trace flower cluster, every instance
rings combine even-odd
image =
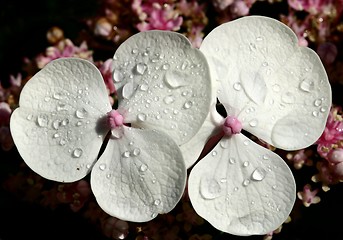
[[[312,52],[299,51],[296,44],[314,49],[321,59],[333,88],[343,85],[341,52],[343,3],[339,1],[319,1],[288,0],[287,14],[278,18],[293,30],[298,39],[290,33],[285,37],[286,30],[273,21],[257,18],[265,28],[256,30],[245,17],[260,6],[272,6],[282,1],[228,0],[223,1],[169,0],[102,0],[98,15],[85,21],[90,35],[83,39],[73,40],[65,37],[62,29],[53,26],[47,33],[48,47],[31,59],[26,59],[23,68],[0,85],[0,142],[2,151],[10,151],[15,145],[28,165],[21,164],[17,173],[9,173],[3,186],[19,198],[53,209],[59,206],[66,206],[90,221],[109,239],[124,239],[131,234],[136,240],[159,239],[213,239],[214,231],[205,232],[201,229],[214,227],[224,232],[239,235],[264,234],[264,239],[270,239],[282,230],[282,222],[292,224],[289,215],[299,217],[299,204],[292,208],[295,200],[309,208],[313,204],[322,204],[326,191],[343,181],[343,123],[342,102],[334,96],[332,108],[322,64]],[[45,165],[40,162],[40,154],[47,150],[38,135],[53,143],[48,152],[54,158]],[[25,102],[30,102],[39,109],[54,108],[50,115],[27,111]],[[104,49],[115,52],[114,58],[96,59],[94,53]],[[42,87],[47,83],[50,87],[33,101],[30,97],[34,87]],[[273,71],[283,65],[281,61],[290,58],[292,62],[281,71]],[[262,221],[260,215],[278,217],[274,222]],[[266,53],[280,48],[277,61]],[[31,145],[38,146],[37,154],[27,154]],[[292,173],[305,181],[295,185]],[[170,35],[156,34],[150,30],[166,30]],[[12,126],[25,124],[25,128],[9,131]],[[58,159],[55,152],[61,152],[66,159]],[[96,159],[103,143],[107,146]],[[302,105],[301,111],[296,112],[295,104]],[[68,86],[64,85],[65,77],[70,81]],[[90,179],[83,178],[92,170]],[[286,205],[281,199],[289,196]],[[52,182],[46,179],[58,180],[63,183]],[[96,81],[86,78],[91,75]],[[275,180],[275,175],[284,180]],[[281,79],[280,83],[270,79]],[[40,174],[33,173],[28,166]],[[212,83],[206,82],[211,77]]]

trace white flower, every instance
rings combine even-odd
[[[86,176],[91,171],[91,187],[100,206],[111,215],[124,220],[140,222],[150,220],[156,217],[158,213],[165,213],[173,209],[183,194],[186,181],[186,168],[179,146],[193,137],[202,125],[209,110],[212,86],[209,80],[209,69],[205,58],[199,50],[192,48],[188,40],[180,34],[160,31],[151,31],[134,35],[121,45],[114,56],[114,71],[113,75],[119,98],[118,110],[112,110],[104,82],[98,69],[91,63],[85,60],[73,58],[58,59],[48,64],[29,81],[22,90],[18,107],[11,116],[11,133],[19,152],[29,167],[45,178],[57,181],[68,182],[76,181]],[[103,152],[99,152],[103,144],[107,144]],[[110,131],[108,143],[103,142]]]
[[[257,16],[249,16],[222,25],[213,30],[204,40],[200,49],[205,55],[209,63],[212,80],[219,84],[217,92],[218,101],[225,107],[227,119],[220,118],[217,113],[209,115],[204,125],[207,129],[199,132],[200,136],[204,136],[204,131],[212,131],[221,128],[223,136],[213,150],[192,169],[189,179],[189,193],[192,204],[198,214],[203,217],[219,230],[237,235],[265,234],[279,227],[287,218],[294,204],[296,193],[295,181],[291,172],[284,160],[273,152],[257,144],[239,132],[243,129],[277,148],[288,150],[294,150],[304,148],[314,143],[323,132],[331,103],[331,90],[325,70],[317,54],[309,48],[297,46],[297,36],[285,25],[273,19]]]

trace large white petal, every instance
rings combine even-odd
[[[166,135],[155,130],[139,129],[123,127],[125,132],[122,137],[118,139],[110,139],[104,152],[94,167],[91,174],[91,186],[98,203],[104,211],[111,215],[124,220],[138,222],[148,221],[154,218],[160,213],[166,213],[172,210],[180,199],[183,193],[186,182],[186,169],[180,149],[172,139]]]
[[[331,90],[325,70],[317,54],[309,48],[297,46],[297,38],[290,28],[278,21],[270,18],[258,16],[248,16],[222,25],[213,30],[204,40],[200,48],[207,58],[211,69],[212,77],[221,83],[218,92],[218,98],[224,104],[229,115],[235,115],[243,123],[243,128],[276,147],[291,150],[307,147],[317,140],[324,129],[331,103]]]
[[[208,65],[206,59],[200,51],[192,47],[188,39],[182,35],[174,32],[156,31],[148,31],[139,33],[131,37],[122,44],[115,53],[114,60],[114,81],[120,100],[119,111],[123,114],[127,123],[146,128],[157,129],[166,133],[174,139],[178,144],[182,144],[186,142],[199,130],[209,111],[211,100],[211,83]]]
[[[240,133],[229,138],[225,136],[214,149],[192,169],[189,179],[188,188],[190,198],[193,206],[197,213],[218,229],[222,231],[237,235],[244,235],[265,234],[278,228],[287,218],[293,206],[295,199],[295,182],[292,174],[286,163],[276,154],[252,141]]]
[[[19,106],[12,114],[10,125],[13,138],[19,152],[29,167],[39,174],[48,179],[67,182],[75,181],[85,176],[90,170],[99,152],[104,137],[109,130],[102,122],[103,114],[111,110],[105,85],[101,75],[97,68],[86,60],[71,58],[67,59],[60,59],[53,61],[32,77],[24,87],[20,95]]]

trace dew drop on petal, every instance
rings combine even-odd
[[[216,156],[217,154],[216,150],[215,152],[214,150],[212,153],[212,156]]]
[[[82,156],[83,152],[84,151],[80,148],[76,148],[76,150],[75,148],[72,154],[73,157],[78,158]]]
[[[106,169],[106,164],[102,163],[104,164],[100,164],[99,167],[99,169],[103,171]]]
[[[230,157],[229,160],[230,165],[231,164],[235,164],[236,162],[236,160],[234,158]]]
[[[166,63],[162,65],[162,69],[164,70],[168,70],[170,67],[171,66],[167,63]]]
[[[167,96],[163,99],[164,103],[169,104],[173,103],[175,100],[175,99],[172,95],[168,95],[170,96]]]
[[[318,117],[319,114],[318,111],[313,111],[312,114],[314,117]]]
[[[122,94],[123,98],[128,99],[130,99],[132,96],[134,92],[134,84],[131,82],[126,83],[123,87],[122,92]]]
[[[113,78],[114,82],[120,82],[122,81],[124,76],[123,75],[119,70],[115,69],[113,72]]]
[[[140,84],[140,90],[143,91],[147,91],[149,88],[150,87],[146,84],[144,82],[141,86]]]
[[[246,160],[243,164],[244,167],[248,167],[250,163],[247,161]]]
[[[235,82],[233,86],[234,90],[239,91],[243,88],[242,87],[240,83],[238,82],[236,82],[236,84]]]
[[[137,64],[135,69],[138,74],[143,75],[145,72],[147,68],[147,65],[143,63],[139,63]]]
[[[160,205],[161,201],[160,199],[156,199],[155,201],[154,199],[154,205],[156,206]]]
[[[58,129],[60,125],[60,121],[58,120],[54,120],[52,124],[53,127],[56,131]]]
[[[139,169],[139,171],[144,172],[148,170],[148,166],[146,164],[142,164]]]
[[[37,117],[37,122],[38,126],[43,127],[47,127],[48,123],[48,119],[47,116],[43,115],[41,115]]]
[[[209,179],[207,178],[203,178],[201,181],[200,188],[200,192],[203,198],[204,197],[206,199],[213,199],[219,196],[220,195],[222,190],[220,185],[217,180],[213,179],[214,178]]]
[[[165,83],[171,88],[177,88],[188,85],[186,78],[186,75],[183,74],[177,71],[167,71],[164,78]]]
[[[137,119],[142,122],[146,121],[147,117],[148,116],[144,113],[140,113],[137,115]]]
[[[130,156],[130,152],[128,151],[124,151],[126,152],[123,152],[122,156],[125,158],[129,158]]]
[[[62,139],[59,141],[60,146],[61,145],[62,146],[66,145],[66,140]]]
[[[135,148],[132,153],[133,153],[134,156],[138,156],[140,153],[141,152],[139,148]]]
[[[80,119],[85,118],[85,117],[87,114],[87,113],[86,109],[82,108],[83,109],[79,109],[75,111],[75,113],[76,117]]]
[[[314,89],[314,85],[313,81],[311,81],[307,79],[306,79],[302,81],[301,82],[299,86],[300,89],[305,92],[310,92]]]
[[[258,124],[258,120],[256,119],[252,119],[249,123],[250,126],[252,127],[256,127]]]
[[[53,136],[53,138],[59,138],[60,136],[60,134],[59,133],[55,133]]]
[[[243,182],[243,186],[248,186],[250,184],[250,180],[249,179],[245,179]]]
[[[225,149],[230,147],[229,146],[229,144],[230,146],[229,141],[228,139],[222,139],[220,142],[220,146]]]
[[[321,106],[322,102],[322,100],[320,99],[316,99],[314,102],[314,106],[318,107]]]
[[[265,177],[267,172],[263,168],[257,167],[259,168],[256,168],[253,172],[251,176],[251,179],[257,181],[262,181]]]
[[[193,104],[192,101],[188,101],[184,103],[183,107],[186,109],[187,109],[191,108]]]

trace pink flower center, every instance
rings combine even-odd
[[[236,134],[240,133],[242,129],[242,125],[240,121],[235,117],[231,116],[228,116],[225,120],[224,124],[223,125],[223,130],[225,134],[225,135],[230,136],[234,134]]]
[[[115,129],[116,128],[123,125],[123,121],[124,119],[122,115],[116,110],[111,110],[111,111],[107,113],[107,122],[111,129]]]

